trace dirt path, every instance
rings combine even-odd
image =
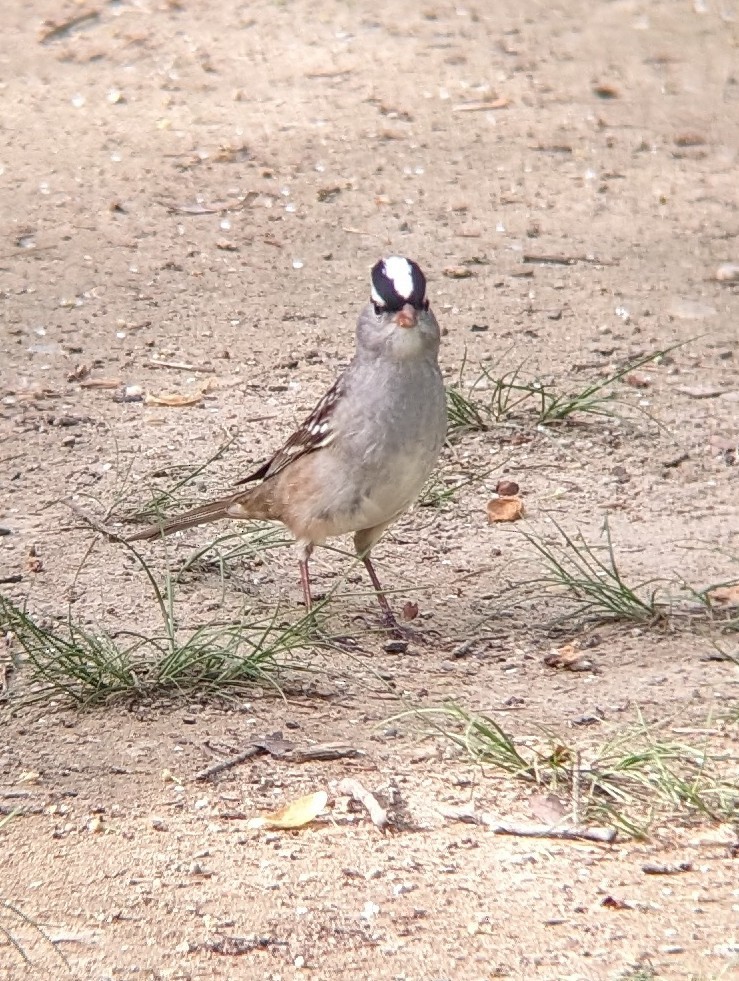
[[[737,816],[657,805],[645,841],[620,832],[615,844],[502,836],[449,817],[455,807],[531,823],[542,820],[536,786],[474,763],[454,742],[405,709],[455,704],[492,715],[524,752],[549,745],[567,774],[619,738],[621,758],[645,736],[707,751],[735,779],[739,692],[735,642],[697,608],[656,625],[579,626],[563,596],[524,584],[543,575],[542,558],[519,531],[561,548],[563,531],[600,543],[606,516],[623,576],[636,583],[662,576],[664,590],[736,580],[739,551],[737,287],[726,264],[738,263],[739,13],[732,2],[627,2],[502,4],[283,2],[37,2],[0,9],[3,56],[0,440],[0,588],[50,630],[61,630],[68,612],[89,629],[162,635],[162,621],[148,581],[130,553],[95,536],[59,500],[67,495],[112,524],[149,495],[147,474],[203,462],[234,437],[221,456],[179,493],[179,505],[230,483],[281,443],[347,361],[371,263],[392,251],[414,256],[428,273],[431,302],[445,330],[442,359],[449,384],[490,364],[490,376],[575,393],[642,357],[673,348],[608,388],[625,401],[613,418],[584,413],[558,425],[537,425],[535,393],[487,431],[462,435],[444,455],[434,506],[415,509],[376,550],[394,605],[417,601],[432,643],[394,654],[375,631],[366,583],[334,552],[316,556],[317,587],[332,590],[331,623],[361,644],[353,653],[298,652],[282,698],[263,688],[222,704],[197,697],[124,700],[83,713],[44,703],[17,711],[29,669],[10,670],[0,740],[0,806],[25,812],[3,825],[0,925],[0,979],[413,979],[726,979],[739,976]],[[299,586],[291,550],[278,547],[218,568],[198,563],[178,586],[177,619],[184,629],[250,609],[297,619]],[[192,779],[205,766],[276,730],[296,744],[347,743],[359,756],[306,764],[262,754],[204,784]],[[319,789],[328,789],[331,818],[298,832],[251,830],[247,819]],[[344,776],[356,776],[391,808],[396,830],[384,835],[336,791]],[[484,508],[501,476],[519,482],[528,515],[524,524],[488,526]],[[203,529],[144,552],[157,578],[214,536]],[[578,644],[591,670],[556,669],[544,658]],[[583,788],[549,787],[568,810],[587,807]],[[491,384],[469,395],[485,405],[516,390]],[[143,398],[170,393],[192,404],[174,409]],[[546,629],[557,612],[565,615],[559,635]]]

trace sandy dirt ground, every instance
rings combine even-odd
[[[147,497],[147,475],[202,463],[232,440],[178,502],[202,499],[244,475],[290,434],[352,355],[355,316],[368,295],[368,267],[395,251],[419,260],[444,334],[441,359],[448,383],[516,370],[561,392],[579,390],[647,354],[678,346],[614,388],[627,405],[616,419],[590,415],[544,428],[527,409],[453,442],[441,459],[437,489],[468,481],[438,506],[414,509],[377,546],[376,560],[395,607],[417,602],[428,643],[388,650],[367,585],[341,554],[323,550],[314,561],[318,592],[333,591],[330,620],[358,644],[352,651],[294,651],[282,697],[263,686],[225,701],[193,694],[119,700],[81,712],[61,701],[27,705],[29,669],[8,638],[0,735],[0,805],[16,814],[1,834],[0,979],[379,979],[451,981],[739,977],[739,873],[736,818],[659,811],[641,841],[621,832],[613,844],[506,836],[449,817],[454,807],[536,822],[532,786],[477,763],[407,709],[455,704],[492,715],[522,746],[551,737],[588,752],[645,721],[669,738],[705,742],[735,770],[739,682],[736,639],[702,617],[595,627],[564,619],[557,636],[547,627],[566,599],[524,585],[544,572],[523,532],[555,542],[555,525],[600,543],[606,515],[623,574],[633,583],[660,576],[698,588],[736,578],[739,555],[739,307],[730,264],[739,262],[739,10],[731,0],[500,1],[283,0],[225,3],[196,0],[37,0],[0,7],[2,116],[0,242],[0,574],[3,593],[45,625],[61,629],[68,614],[92,630],[162,632],[152,587],[131,553],[96,534],[61,502],[67,497],[114,526]],[[251,610],[299,620],[299,584],[292,550],[280,547],[228,566],[201,564],[179,583],[178,617],[188,627]],[[311,763],[260,754],[204,783],[192,779],[200,769],[277,730],[298,746],[349,744],[359,756]],[[293,832],[251,829],[247,819],[326,788],[332,818]],[[209,527],[142,548],[156,579],[223,530]],[[395,829],[384,834],[338,792],[344,777],[356,777],[392,809]],[[488,525],[485,510],[501,477],[520,484],[527,519],[514,525]],[[564,642],[586,647],[591,671],[557,670],[544,659]],[[188,407],[151,404],[164,393],[188,397]],[[676,874],[646,874],[650,862]]]

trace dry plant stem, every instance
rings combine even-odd
[[[195,775],[194,780],[200,782],[236,766],[255,756],[262,754],[268,754],[276,758],[295,763],[322,761],[330,761],[338,759],[355,757],[359,755],[359,750],[352,746],[341,744],[328,744],[318,744],[302,749],[295,747],[279,752],[271,752],[267,744],[251,744],[242,752],[226,759],[213,764]]]
[[[76,515],[91,528],[112,542],[123,542],[122,537],[82,509],[70,499],[67,499],[62,502]]]
[[[465,808],[445,808],[443,812],[447,819],[486,827],[495,834],[503,834],[515,836],[540,838],[544,837],[566,840],[587,840],[609,844],[616,840],[617,829],[593,826],[558,826],[520,822],[503,821],[489,812],[479,814]]]
[[[543,254],[523,254],[523,263],[537,263],[559,265],[572,265],[579,262],[597,265],[609,266],[618,264],[617,260],[609,260],[587,255],[577,255],[573,256],[565,255]]]
[[[372,822],[381,830],[385,830],[390,825],[390,820],[386,811],[379,803],[374,795],[370,792],[358,781],[352,778],[346,778],[341,780],[337,788],[339,794],[351,797],[363,806],[367,811]]]
[[[268,752],[263,746],[252,744],[240,753],[226,759],[218,762],[198,772],[193,779],[196,781],[204,781],[218,774],[234,767],[257,755]]]
[[[214,373],[215,369],[213,367],[202,365],[196,365],[188,363],[172,361],[163,361],[155,359],[150,359],[147,364],[151,367],[156,368],[178,370],[207,373]]]
[[[479,822],[496,834],[504,834],[508,835],[539,838],[544,837],[571,840],[581,839],[610,844],[617,838],[617,829],[611,828],[579,826],[561,827],[501,821],[491,814],[484,814],[480,816]]]

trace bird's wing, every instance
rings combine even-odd
[[[307,418],[276,453],[258,469],[236,483],[240,485],[274,476],[280,472],[293,460],[324,447],[331,443],[335,436],[333,421],[335,407],[344,395],[346,377],[342,374],[326,393]]]

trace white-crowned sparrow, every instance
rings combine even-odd
[[[388,626],[398,628],[368,554],[388,526],[413,503],[434,466],[445,438],[447,424],[444,388],[438,362],[440,329],[427,301],[425,278],[417,263],[398,255],[377,262],[371,273],[371,299],[359,315],[356,332],[356,356],[305,421],[274,456],[240,483],[261,482],[164,522],[149,526],[127,540],[152,538],[223,518],[277,520],[289,527],[300,548],[299,568],[306,606],[311,607],[308,561],[314,546],[332,537],[354,532],[354,546],[367,569]]]

